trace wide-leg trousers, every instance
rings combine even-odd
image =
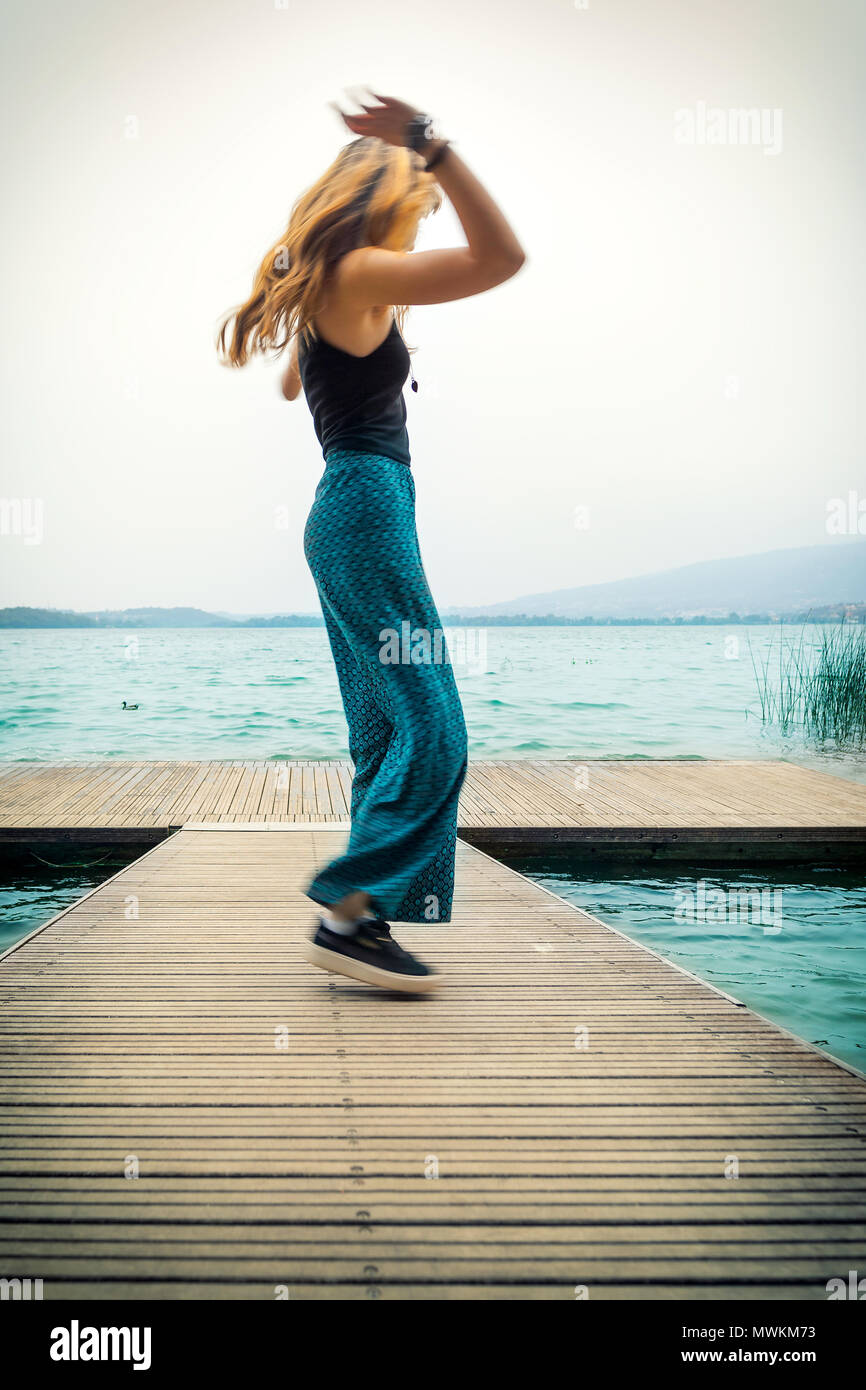
[[[467,737],[465,721],[437,610],[423,569],[416,532],[414,479],[409,466],[381,455],[339,449],[330,453],[305,527],[305,553],[318,590],[348,725],[350,755],[354,764],[349,841],[346,850],[313,879],[306,892],[316,903],[328,905],[357,890],[368,893],[378,916],[403,922],[449,922],[452,909],[458,796],[467,768]]]

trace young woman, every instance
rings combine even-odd
[[[223,323],[218,344],[230,364],[241,367],[253,352],[293,348],[281,382],[284,397],[292,401],[304,390],[326,463],[305,531],[305,553],[317,586],[344,704],[354,771],[348,849],[314,878],[305,891],[323,910],[304,952],[308,960],[324,969],[404,992],[424,992],[442,979],[393,940],[387,918],[405,922],[446,921],[451,919],[458,796],[467,766],[466,732],[461,705],[419,552],[403,387],[411,365],[401,331],[408,306],[451,301],[486,291],[512,277],[525,261],[524,252],[502,212],[447,140],[438,139],[431,119],[400,100],[376,95],[360,116],[340,114],[356,139],[344,147],[325,175],[296,202],[284,239],[263,259],[250,299]],[[414,253],[419,220],[441,205],[440,187],[450,197],[466,236],[465,247]]]

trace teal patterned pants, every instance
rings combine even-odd
[[[402,922],[446,922],[451,920],[458,797],[467,767],[467,730],[436,607],[423,569],[416,532],[414,479],[410,467],[387,457],[348,450],[331,451],[305,528],[305,553],[317,587],[337,673],[349,731],[349,749],[354,765],[348,849],[313,879],[306,892],[317,903],[328,905],[357,890],[369,893],[378,916]]]

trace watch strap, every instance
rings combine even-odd
[[[434,125],[434,118],[428,114],[419,113],[408,123],[406,144],[418,154],[423,154],[425,147],[435,138]]]

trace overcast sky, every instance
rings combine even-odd
[[[518,278],[478,299],[413,310],[407,326],[420,393],[406,392],[424,565],[443,608],[624,577],[708,558],[826,541],[827,501],[866,486],[862,449],[864,18],[863,0],[535,0],[447,0],[434,6],[398,0],[147,0],[6,0],[3,55],[5,196],[3,497],[42,501],[42,543],[4,534],[2,603],[87,608],[188,604],[234,612],[313,611],[317,598],[302,555],[302,527],[323,464],[305,403],[280,400],[277,363],[263,361],[237,372],[219,366],[212,341],[221,313],[247,296],[259,258],[282,233],[294,197],[323,171],[347,136],[326,104],[347,85],[365,82],[431,110],[512,219],[529,257]],[[448,206],[427,224],[418,248],[458,243],[460,227]],[[757,136],[711,115],[741,107],[765,112]]]

